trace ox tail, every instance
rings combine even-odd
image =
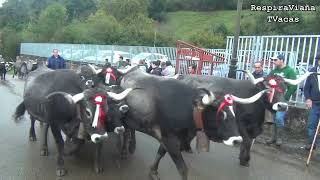
[[[23,116],[25,112],[26,108],[25,107],[24,102],[21,102],[16,108],[16,110],[14,114],[14,120],[16,123],[20,121],[22,119],[21,116]]]

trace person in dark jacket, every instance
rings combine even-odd
[[[151,74],[159,76],[161,76],[161,68],[159,67],[160,65],[160,61],[153,61],[151,64],[152,67]]]
[[[59,55],[59,50],[57,49],[53,49],[53,54],[52,56],[48,58],[48,68],[56,70],[54,69],[66,69],[66,66],[64,58]]]
[[[305,147],[306,151],[311,149],[311,145],[316,131],[320,116],[320,92],[319,90],[320,86],[319,82],[320,78],[320,75],[315,74],[311,74],[307,79],[304,88],[304,95],[306,99],[306,103],[307,107],[311,110],[309,111],[308,124],[307,133],[308,137],[308,141]],[[318,54],[315,59],[316,61],[315,66],[309,71],[312,72],[316,72],[320,73],[320,63],[319,58],[320,60],[320,54]],[[316,148],[317,142],[314,147],[315,150]]]
[[[253,75],[256,79],[261,77],[265,77],[268,75],[263,71],[263,67],[261,62],[259,61],[258,61],[254,63],[254,70],[252,74],[253,74]]]

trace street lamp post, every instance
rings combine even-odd
[[[236,78],[237,61],[237,57],[238,43],[240,31],[240,17],[242,6],[243,0],[238,0],[237,7],[237,14],[236,25],[234,39],[233,43],[232,56],[230,64],[230,67],[228,77],[231,78]]]

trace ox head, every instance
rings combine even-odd
[[[206,94],[196,98],[196,106],[203,108],[203,112],[202,116],[204,128],[205,133],[206,133],[210,140],[217,142],[223,141],[225,145],[232,145],[238,142],[242,142],[242,138],[238,130],[238,125],[235,116],[234,107],[237,103],[242,104],[246,104],[253,103],[263,96],[266,91],[262,91],[251,97],[247,98],[240,98],[230,94],[215,92],[214,95],[206,90],[201,89],[208,92]]]
[[[121,74],[117,69],[111,66],[111,64],[107,64],[101,69],[96,69],[91,65],[89,65],[89,66],[94,74],[97,76],[97,80],[99,84],[101,84],[109,86],[114,85],[118,85],[120,84],[120,80]]]
[[[123,101],[128,94],[130,93],[132,89],[127,89],[120,93],[109,92],[110,89],[100,88],[95,88],[93,89],[89,89],[82,93],[73,96],[77,102],[77,96],[84,101],[82,101],[85,108],[82,109],[82,119],[87,129],[91,129],[91,139],[93,142],[97,142],[102,139],[107,137],[107,132],[112,132],[119,133],[124,131],[124,127],[121,121],[123,114],[128,111],[128,106],[123,103]]]
[[[127,95],[131,92],[131,88],[127,89],[120,93],[116,93],[110,92],[105,89],[101,88],[92,88],[84,91],[84,92],[71,96],[70,94],[59,92],[49,95],[49,99],[56,98],[56,95],[63,95],[64,98],[67,99],[72,108],[68,109],[73,109],[73,113],[75,113],[76,104],[80,104],[81,121],[83,122],[85,129],[89,134],[93,142],[96,143],[103,139],[108,138],[108,132],[112,132],[119,133],[124,131],[124,127],[121,121],[122,115],[128,111],[128,106],[122,103]]]
[[[84,90],[85,89],[86,89],[94,87],[96,84],[97,79],[94,71],[92,70],[91,65],[83,65],[78,68],[77,73],[79,76],[81,80],[81,84]]]
[[[281,76],[275,75],[270,75],[264,78],[261,78],[255,79],[252,74],[248,71],[244,71],[248,76],[250,81],[260,89],[268,89],[268,92],[266,93],[265,100],[266,104],[270,107],[272,107],[272,110],[277,111],[286,111],[288,108],[288,104],[284,101],[286,101],[284,96],[287,88],[287,85],[297,85],[305,80],[312,72],[308,72],[302,76],[298,79],[294,80],[283,78]]]

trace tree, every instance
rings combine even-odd
[[[41,12],[38,22],[34,24],[33,23],[29,24],[28,28],[24,31],[24,40],[30,41],[45,42],[54,42],[54,41],[56,34],[62,33],[62,31],[66,23],[66,9],[62,4],[58,3],[54,3],[50,5],[46,8],[46,9]],[[26,39],[26,38],[30,38],[31,39]]]
[[[129,17],[135,17],[139,15],[140,14],[147,16],[148,14],[149,0],[99,0],[99,7],[107,13],[115,17],[117,20],[121,21]]]
[[[155,20],[160,21],[162,21],[164,19],[166,11],[166,5],[165,7],[166,1],[167,0],[150,0],[150,3],[148,9],[149,17],[150,17]]]
[[[3,45],[0,50],[3,56],[6,57],[12,57],[12,58],[16,57],[17,54],[18,56],[17,47],[18,47],[21,40],[20,38],[20,34],[14,29],[9,27],[3,28],[1,34],[0,39],[1,37],[0,41]]]
[[[88,31],[87,34],[88,37],[91,37],[95,39],[96,43],[103,44],[111,44],[115,43],[119,40],[121,31],[122,31],[122,27],[121,26],[113,16],[108,15],[104,12],[102,10],[98,10],[94,15],[89,16],[88,20],[86,22],[86,27]]]
[[[214,33],[215,32],[210,31],[202,30],[204,31],[196,32],[193,34],[191,36],[189,41],[190,41],[194,44],[200,47],[211,48],[225,48],[226,46],[224,38],[222,35]]]
[[[97,8],[94,0],[65,0],[65,4],[67,9],[69,20],[77,19],[84,20],[91,14],[93,14],[95,13]]]
[[[148,45],[153,45],[155,28],[154,30],[154,28],[153,21],[149,18],[146,16],[142,14],[137,14],[136,16],[132,17],[127,17],[127,18],[123,20],[123,25],[125,25],[125,27],[122,32],[121,39],[120,43],[122,44],[129,43],[129,45],[143,45],[141,44]]]

